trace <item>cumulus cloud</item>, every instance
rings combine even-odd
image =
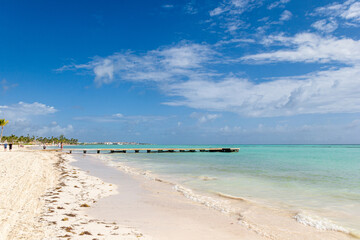
[[[28,117],[40,115],[44,115],[51,114],[57,112],[57,111],[54,107],[45,105],[45,104],[40,103],[36,102],[32,103],[19,102],[19,103],[11,105],[0,105],[0,116],[2,116],[7,119],[12,120],[23,120],[28,118]]]
[[[62,127],[55,122],[51,124],[51,125],[38,128],[39,129],[32,129],[34,130],[29,129],[29,131],[33,131],[35,135],[42,136],[54,136],[65,135],[65,136],[70,134],[73,133],[74,129],[72,125],[67,125],[66,127]]]
[[[230,78],[219,81],[191,81],[185,82],[171,86],[170,95],[180,97],[180,100],[165,103],[172,106],[186,106],[199,109],[217,111],[228,111],[251,117],[260,117],[287,116],[301,114],[324,113],[352,113],[360,111],[360,100],[358,96],[360,67],[348,67],[335,70],[322,71],[302,76],[274,79],[272,81],[255,84],[246,79]]]
[[[338,62],[352,64],[360,62],[360,41],[355,40],[348,38],[322,37],[316,34],[308,33],[301,33],[291,37],[286,37],[282,35],[272,36],[268,36],[264,42],[264,44],[271,45],[279,44],[280,45],[288,46],[288,49],[245,56],[241,58],[243,60],[255,62],[277,62],[281,61],[296,62],[320,62],[324,63],[333,62]]]
[[[68,134],[72,133],[74,129],[72,125],[68,125],[64,127],[55,122],[48,124],[43,121],[42,117],[56,113],[58,110],[51,106],[46,105],[42,103],[36,102],[32,103],[18,102],[20,103],[9,105],[4,105],[0,106],[0,117],[9,120],[9,124],[5,130],[5,134],[27,135],[28,134],[32,135],[45,136],[57,136],[61,134]]]

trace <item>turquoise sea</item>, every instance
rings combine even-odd
[[[258,203],[291,210],[297,212],[305,212],[335,224],[356,233],[360,233],[360,145],[188,145],[114,146],[104,146],[100,148],[112,148],[116,147],[131,148],[160,148],[230,147],[239,147],[241,151],[233,153],[155,153],[113,154],[109,155],[113,160],[138,169],[148,170],[158,175],[199,192],[205,192],[212,193],[216,192],[251,200]],[[91,148],[99,148],[99,146],[87,146]]]

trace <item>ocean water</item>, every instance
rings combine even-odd
[[[356,233],[360,233],[360,145],[219,145],[179,146],[152,145],[150,146],[117,146],[115,147],[133,148],[190,147],[239,147],[241,151],[234,153],[155,153],[113,154],[109,155],[113,160],[134,168],[151,171],[155,174],[198,192],[219,193],[247,199],[260,204],[269,205],[299,213],[295,217],[299,222],[317,227],[321,229],[333,228]],[[318,217],[332,223],[329,225],[310,222]],[[100,146],[92,146],[89,148],[97,148]],[[110,148],[115,146],[105,146]]]

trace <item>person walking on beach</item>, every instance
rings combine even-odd
[[[7,143],[4,143],[4,151],[8,150],[7,149]]]
[[[61,151],[63,148],[63,142],[61,142]]]
[[[13,150],[12,149],[12,145],[14,144],[10,143],[9,144],[9,151]]]

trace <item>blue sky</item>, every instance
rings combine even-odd
[[[4,1],[0,2],[0,116],[10,120],[4,134],[49,136],[63,134],[84,141],[132,141],[170,144],[183,143],[290,143],[360,143],[360,1],[351,0],[343,1],[255,0],[185,0],[181,1],[169,0],[155,1]]]

